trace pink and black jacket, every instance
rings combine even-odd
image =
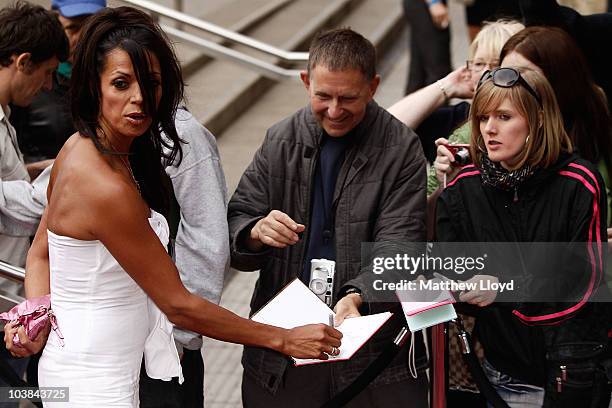
[[[536,262],[530,262],[530,271],[513,270],[517,286],[516,301],[506,298],[478,311],[477,334],[485,349],[486,358],[501,372],[535,385],[543,386],[546,376],[546,354],[559,345],[581,343],[605,343],[610,325],[610,310],[608,304],[591,301],[604,292],[604,256],[607,246],[605,189],[601,176],[592,164],[573,155],[563,155],[556,164],[546,169],[539,169],[513,191],[505,191],[482,183],[481,170],[473,165],[464,167],[441,195],[437,204],[437,240],[443,242],[476,242],[517,243],[547,242],[567,245],[568,251],[551,254],[535,254]],[[545,290],[549,298],[552,291],[560,301],[537,301],[537,295]],[[539,261],[542,268],[532,268]],[[535,257],[524,253],[517,256]]]

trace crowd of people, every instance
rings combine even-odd
[[[470,20],[472,41],[467,64],[451,72],[447,49],[436,56],[413,38],[408,95],[386,110],[374,101],[381,79],[376,70],[376,50],[370,41],[347,27],[320,32],[311,41],[307,68],[300,73],[309,103],[292,115],[271,126],[229,201],[215,137],[190,114],[184,100],[182,71],[170,41],[151,16],[131,7],[108,8],[104,0],[52,0],[50,10],[21,1],[0,11],[0,260],[26,268],[25,297],[49,295],[59,331],[49,325],[33,339],[15,322],[5,324],[6,358],[21,375],[29,358],[28,382],[44,387],[69,387],[69,406],[178,407],[203,406],[202,335],[244,345],[242,395],[244,407],[321,406],[352,384],[394,339],[404,319],[391,319],[349,360],[295,367],[289,357],[327,360],[339,354],[343,339],[338,327],[346,319],[390,310],[402,316],[400,305],[376,291],[373,272],[362,251],[362,243],[374,243],[375,250],[389,250],[385,243],[514,243],[564,242],[570,249],[550,267],[517,274],[519,292],[532,295],[532,302],[509,302],[496,291],[477,288],[458,293],[458,301],[469,306],[461,310],[477,338],[485,377],[508,407],[608,407],[610,403],[612,310],[609,306],[605,261],[611,229],[612,125],[609,109],[609,79],[599,66],[607,57],[593,51],[612,29],[612,15],[583,16],[550,0],[520,2],[506,18],[483,23],[479,16]],[[250,305],[254,314],[295,278],[309,285],[313,259],[335,260],[332,295],[335,322],[284,329],[242,318],[218,305],[228,267],[260,273]],[[417,331],[409,347],[402,347],[380,374],[351,399],[347,407],[431,407],[431,349],[427,333]],[[448,42],[448,19],[443,1],[405,0],[404,5],[414,30],[425,30],[442,43]],[[499,283],[508,277],[501,273],[472,275],[467,282]],[[544,282],[553,282],[554,300],[537,300]],[[468,394],[469,406],[487,406],[472,385]],[[456,144],[463,144],[469,163],[458,165]],[[466,406],[466,400],[448,398],[447,406]],[[402,273],[386,275],[386,279],[417,277]],[[451,366],[462,364],[451,352]]]

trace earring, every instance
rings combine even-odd
[[[526,138],[525,143],[525,145],[527,145],[529,141],[530,136],[529,134]]]
[[[481,138],[476,144],[477,148],[483,153],[486,153],[486,147],[482,147],[481,142],[483,142],[483,141]]]

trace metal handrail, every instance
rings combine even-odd
[[[10,264],[0,261],[0,276],[7,278],[20,283],[23,283],[25,278],[25,269],[20,267],[14,266]]]
[[[181,12],[155,3],[147,0],[122,0],[122,1],[176,21],[202,30],[238,44],[246,46],[256,50],[276,57],[289,62],[306,62],[308,59],[308,52],[296,52],[286,51],[276,47],[224,28],[209,22],[204,21]]]
[[[269,78],[276,80],[294,79],[299,80],[299,70],[286,69],[245,54],[230,48],[225,47],[216,43],[177,29],[167,25],[159,25],[165,32],[172,37],[187,41],[201,48],[205,54],[214,57],[224,57],[256,71]]]

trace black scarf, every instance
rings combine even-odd
[[[535,169],[528,165],[526,165],[516,170],[510,171],[504,168],[500,163],[491,161],[484,152],[481,160],[482,176],[483,184],[495,187],[507,191],[511,191],[521,184],[527,179],[533,175]]]

